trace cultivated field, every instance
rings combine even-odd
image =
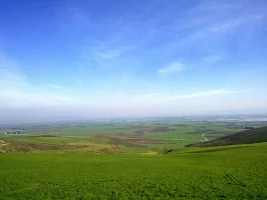
[[[17,135],[0,135],[0,139],[4,137],[4,140],[9,140],[21,142],[32,143],[54,144],[61,145],[60,150],[65,143],[65,149],[68,147],[75,147],[74,144],[79,143],[77,144],[79,148],[88,143],[106,143],[116,145],[121,147],[127,147],[126,150],[130,147],[140,147],[145,148],[145,152],[148,149],[152,149],[156,151],[162,151],[165,149],[176,149],[186,146],[185,145],[213,139],[245,130],[245,127],[254,127],[267,126],[266,122],[214,121],[196,121],[181,119],[164,119],[166,120],[120,121],[95,122],[85,123],[71,123],[51,124],[37,125],[39,124],[25,125],[17,127],[21,129],[23,134]],[[12,130],[11,127],[0,127],[3,130]]]

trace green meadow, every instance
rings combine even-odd
[[[164,155],[160,154],[146,153],[103,155],[86,154],[77,152],[64,152],[57,154],[51,152],[37,153],[18,153],[4,154],[0,155],[0,172],[1,176],[0,185],[0,199],[267,199],[267,143],[261,143],[250,145],[241,145],[211,148],[188,148],[171,152]]]
[[[240,124],[236,123],[230,126],[226,125],[222,122],[197,122],[183,121],[178,123],[171,121],[145,122],[131,122],[96,125],[91,124],[80,126],[81,125],[61,126],[27,127],[23,129],[25,134],[21,135],[0,135],[0,199],[77,199],[156,199],[267,199],[267,143],[263,143],[210,147],[184,147],[188,144],[204,141],[203,134],[208,140],[240,131]],[[260,126],[265,125],[265,122],[257,125]]]

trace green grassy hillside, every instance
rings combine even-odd
[[[117,144],[113,143],[107,139],[103,138],[98,139],[98,138],[74,137],[67,137],[35,136],[23,136],[19,137],[4,137],[0,138],[0,153],[20,152],[21,153],[34,152],[53,151],[54,153],[58,153],[67,151],[68,152],[72,151],[73,152],[96,153],[118,153],[122,146]]]
[[[0,154],[0,199],[116,199],[267,199],[267,143],[257,143],[259,144],[225,146],[221,147],[201,148],[183,148],[179,150],[175,150],[166,155],[146,154],[132,154],[98,155],[64,151],[58,154],[48,152],[36,153],[8,153]]]
[[[247,144],[263,142],[267,142],[267,126],[263,127],[250,130],[240,132],[230,135],[214,139],[214,140],[207,141],[199,143],[186,145],[188,146],[186,147],[204,147],[221,146],[226,145],[243,144]]]

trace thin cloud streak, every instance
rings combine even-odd
[[[109,51],[101,53],[98,53],[97,55],[104,59],[108,59],[118,57],[120,56],[122,52],[120,51],[122,50],[116,50],[112,51]]]
[[[61,85],[52,84],[49,84],[45,85],[45,86],[59,90],[66,91],[66,92],[70,92],[71,90],[70,89],[66,87]]]
[[[169,100],[183,99],[202,97],[206,97],[216,95],[222,95],[236,93],[241,91],[229,90],[223,89],[219,89],[217,90],[211,90],[204,92],[200,92],[188,94],[185,94],[176,96],[172,96],[167,98]]]
[[[210,90],[202,92],[191,93],[187,94],[174,95],[170,95],[155,93],[133,97],[132,96],[133,101],[136,100],[136,101],[143,100],[141,101],[160,102],[170,102],[175,100],[192,99],[197,101],[197,99],[202,98],[207,98],[211,96],[227,95],[229,94],[242,93],[254,91],[254,89],[237,90],[221,89],[216,89],[214,90]]]
[[[164,76],[166,75],[180,72],[183,68],[185,66],[181,63],[179,62],[175,62],[166,67],[158,70],[157,72],[160,76]]]

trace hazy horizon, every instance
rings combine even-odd
[[[179,115],[175,114],[171,115],[157,114],[147,112],[147,114],[141,115],[140,114],[134,115],[131,113],[127,115],[128,112],[116,113],[113,115],[105,115],[105,113],[91,116],[87,114],[83,113],[74,115],[57,115],[57,112],[52,112],[42,113],[42,115],[35,115],[40,112],[35,110],[31,110],[31,112],[27,112],[27,110],[22,111],[14,110],[10,114],[10,109],[6,112],[2,110],[0,111],[5,114],[0,117],[0,125],[9,124],[39,123],[43,123],[78,122],[103,121],[126,120],[135,120],[139,121],[152,119],[157,120],[165,119],[169,118],[195,120],[193,119],[202,120],[219,120],[217,119],[224,120],[259,121],[267,121],[267,110],[243,110],[225,111],[205,112],[186,114],[181,114]]]
[[[249,1],[240,0],[234,1],[222,0],[159,1],[161,0],[133,1],[127,0],[114,2],[106,0],[96,1],[31,1],[3,0],[0,4],[0,81],[0,123],[16,121],[28,121],[74,117],[79,118],[155,117],[176,116],[230,114],[267,114],[267,2],[263,0]]]

